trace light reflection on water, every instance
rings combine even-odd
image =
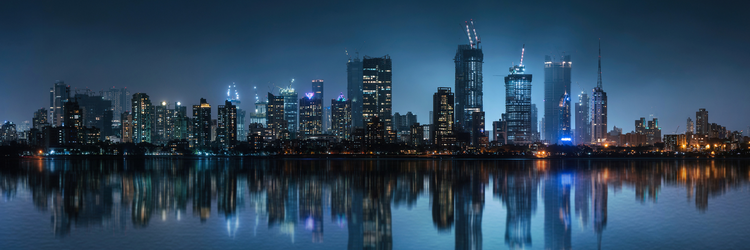
[[[748,161],[726,160],[568,160],[503,161],[433,160],[265,160],[205,159],[47,160],[6,161],[0,171],[0,216],[5,229],[0,231],[0,248],[85,248],[89,246],[112,248],[159,248],[362,249],[498,249],[551,249],[592,248],[619,249],[646,248],[740,248],[750,243],[743,233],[747,231],[750,220],[744,212],[750,201],[745,193],[750,175]]]

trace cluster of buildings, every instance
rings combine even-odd
[[[509,68],[509,73],[505,78],[505,112],[496,120],[491,120],[492,130],[487,132],[483,103],[483,52],[473,22],[466,22],[469,44],[459,45],[455,55],[455,86],[437,88],[427,124],[420,124],[412,111],[402,115],[392,109],[392,64],[390,56],[350,58],[347,63],[347,91],[329,100],[324,97],[324,79],[311,80],[311,91],[300,96],[291,84],[268,93],[264,101],[256,95],[253,108],[248,115],[240,107],[239,95],[235,84],[230,84],[223,105],[218,105],[216,117],[212,115],[212,106],[205,98],[190,108],[179,103],[154,103],[146,93],[131,94],[126,88],[95,92],[86,89],[72,94],[70,86],[59,80],[50,90],[50,110],[43,108],[34,113],[32,125],[27,129],[18,129],[15,124],[7,122],[0,127],[0,142],[22,141],[49,149],[65,149],[102,142],[123,143],[148,143],[178,150],[197,150],[209,148],[229,151],[246,142],[249,148],[309,148],[345,145],[340,152],[360,153],[377,151],[388,145],[398,144],[416,147],[430,147],[435,150],[469,151],[495,146],[509,145],[527,147],[544,144],[573,145],[587,145],[597,147],[622,146],[653,146],[663,142],[657,118],[635,120],[635,131],[624,134],[616,127],[607,133],[607,95],[602,86],[600,45],[597,84],[590,94],[582,91],[576,104],[571,100],[571,55],[563,55],[559,58],[546,56],[544,62],[544,97],[541,118],[537,106],[531,102],[532,74],[527,72],[524,63],[525,45],[521,51],[520,63]],[[735,143],[720,148],[736,149],[743,140],[740,132],[729,132],[722,126],[708,123],[708,112],[703,109],[696,114],[696,122],[688,121],[688,132],[681,135],[667,135],[664,140],[667,144],[666,150],[697,150],[712,145]]]

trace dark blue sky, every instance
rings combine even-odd
[[[272,83],[285,86],[293,77],[299,93],[311,91],[310,79],[325,78],[325,99],[331,99],[346,90],[346,49],[372,56],[390,55],[393,61],[393,112],[414,112],[422,123],[427,121],[433,92],[440,86],[454,87],[454,56],[457,45],[468,43],[459,23],[474,18],[485,54],[484,75],[485,110],[488,120],[497,120],[504,111],[504,78],[512,62],[518,63],[521,45],[526,44],[526,71],[534,75],[532,101],[542,110],[544,55],[572,54],[573,64],[573,93],[590,92],[596,83],[597,40],[602,40],[603,86],[609,97],[609,129],[620,126],[627,132],[633,130],[635,119],[652,115],[660,119],[664,134],[685,130],[685,120],[701,107],[709,110],[710,121],[721,124],[732,130],[748,130],[750,105],[747,71],[750,67],[750,19],[746,18],[747,4],[742,1],[683,1],[672,3],[664,1],[417,1],[220,1],[120,1],[0,1],[0,119],[20,123],[31,118],[36,109],[49,106],[48,90],[56,80],[63,80],[75,88],[107,89],[115,86],[149,94],[155,102],[163,101],[196,104],[202,96],[215,106],[224,101],[227,84],[237,82],[244,109],[252,108],[253,86],[257,86],[262,97]]]

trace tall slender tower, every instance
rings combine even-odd
[[[466,22],[466,30],[470,44],[466,45],[459,45],[454,59],[455,67],[455,122],[458,129],[471,132],[472,124],[472,118],[471,113],[483,111],[483,77],[482,73],[483,57],[483,53],[479,45],[481,41],[476,33],[472,22]]]
[[[349,58],[347,65],[347,87],[348,91],[347,95],[351,103],[352,115],[351,113],[352,126],[358,128],[363,128],[363,80],[363,63],[358,56],[353,59]]]
[[[63,81],[57,81],[54,86],[54,87],[50,89],[50,119],[52,126],[62,126],[64,118],[63,109],[64,103],[67,102],[70,97],[70,86],[66,85]]]
[[[132,102],[132,127],[133,125],[132,136],[133,143],[139,143],[144,142],[151,143],[152,141],[153,107],[148,95],[144,93],[137,93],[133,95]]]
[[[601,47],[599,41],[598,77],[597,82],[597,87],[593,89],[591,110],[592,117],[591,126],[591,140],[592,144],[600,144],[606,142],[607,136],[607,94],[603,91],[602,87],[601,64]]]
[[[591,127],[589,113],[590,110],[589,105],[589,98],[587,94],[582,92],[579,96],[579,102],[575,106],[575,145],[588,144],[591,142],[590,134]]]

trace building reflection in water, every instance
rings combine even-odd
[[[117,232],[148,227],[152,220],[176,220],[193,219],[205,222],[211,219],[224,220],[228,237],[235,237],[244,228],[256,235],[259,228],[275,230],[294,242],[296,230],[306,230],[312,236],[303,242],[324,243],[324,210],[330,206],[330,226],[346,228],[348,249],[393,249],[393,237],[407,237],[393,234],[392,209],[411,209],[421,206],[431,210],[432,226],[444,237],[455,236],[455,249],[482,249],[484,240],[481,228],[485,211],[485,190],[491,183],[493,195],[506,207],[505,244],[510,249],[532,248],[532,218],[536,212],[538,199],[544,203],[544,249],[571,249],[571,204],[580,227],[596,234],[599,248],[606,240],[604,233],[607,226],[609,193],[626,188],[634,190],[636,202],[657,202],[662,186],[685,187],[688,201],[700,212],[708,211],[710,199],[747,184],[749,175],[747,164],[741,161],[601,161],[593,160],[557,161],[371,160],[308,161],[217,159],[184,160],[176,159],[80,160],[47,160],[21,160],[0,170],[0,194],[5,201],[14,202],[19,189],[28,190],[34,207],[51,216],[50,223],[55,236],[62,237],[71,234],[73,228],[98,227]],[[255,214],[243,221],[241,215],[247,206]],[[419,198],[428,199],[429,203],[417,204]]]

